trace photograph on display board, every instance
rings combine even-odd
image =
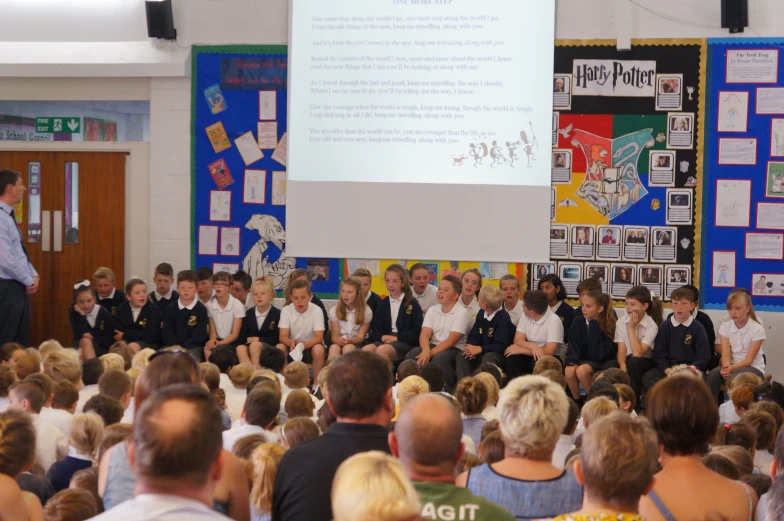
[[[554,259],[563,258],[568,258],[569,254],[569,227],[565,225],[551,225],[550,230],[550,257]]]
[[[657,78],[656,110],[663,111],[682,110],[682,90],[683,75],[659,75]]]
[[[572,82],[572,76],[564,74],[554,75],[553,88],[553,107],[556,109],[562,109],[567,110],[571,108]]]
[[[651,293],[653,295],[659,298],[663,298],[664,277],[663,266],[659,265],[652,265],[642,264],[638,266],[638,278],[639,284],[645,286]]]
[[[558,275],[561,280],[568,297],[578,297],[577,286],[582,279],[583,265],[582,263],[567,262],[560,262],[558,265]]]
[[[684,266],[674,265],[672,266],[667,266],[665,274],[665,299],[671,299],[672,292],[677,288],[692,284],[691,270],[691,266]]]
[[[772,273],[754,273],[752,276],[752,296],[784,297],[784,274]]]
[[[612,277],[610,294],[615,299],[624,299],[628,291],[634,286],[636,281],[635,276],[636,266],[632,264],[611,264],[611,271]]]
[[[609,286],[611,275],[609,264],[599,264],[587,262],[585,265],[584,278],[586,279],[591,278],[600,282],[602,287],[602,292],[609,293]]]
[[[575,225],[571,229],[571,236],[570,257],[577,259],[592,259],[594,256],[594,244],[595,240],[594,233],[595,229],[591,226]]]

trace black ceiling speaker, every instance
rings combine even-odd
[[[176,32],[173,21],[172,0],[145,0],[148,34],[152,38],[158,38],[166,40],[176,40]]]
[[[744,32],[744,28],[748,26],[748,0],[721,0],[721,28],[729,28],[729,33],[740,33]]]

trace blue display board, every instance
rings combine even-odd
[[[192,218],[193,225],[192,267],[207,266],[216,271],[243,269],[255,279],[264,275],[272,277],[278,290],[283,289],[289,274],[296,268],[308,269],[318,274],[313,282],[312,291],[323,298],[334,298],[338,291],[342,261],[335,259],[295,259],[286,256],[285,190],[287,111],[287,46],[194,46],[192,52]]]
[[[705,182],[703,188],[704,213],[703,217],[701,297],[707,309],[723,309],[729,292],[736,286],[751,290],[755,309],[778,311],[784,309],[784,170],[784,49],[784,42],[765,39],[710,39],[709,43],[708,62],[707,122],[705,144]]]

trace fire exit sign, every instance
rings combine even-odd
[[[36,117],[36,132],[41,133],[66,133],[77,134],[81,132],[81,118],[77,117]]]

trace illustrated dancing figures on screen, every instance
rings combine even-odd
[[[508,142],[508,140],[505,144],[508,150],[509,158],[510,162],[509,166],[513,168],[515,160],[519,158],[516,153],[516,148],[520,143],[519,141],[513,142]]]
[[[488,148],[486,144],[482,142],[476,144],[472,143],[468,146],[470,146],[470,154],[474,159],[474,167],[477,167],[478,165],[482,165],[482,159],[488,155]]]
[[[501,147],[497,143],[494,139],[492,142],[492,146],[490,150],[490,155],[492,159],[491,168],[498,164],[506,163],[507,159],[503,156]]]

